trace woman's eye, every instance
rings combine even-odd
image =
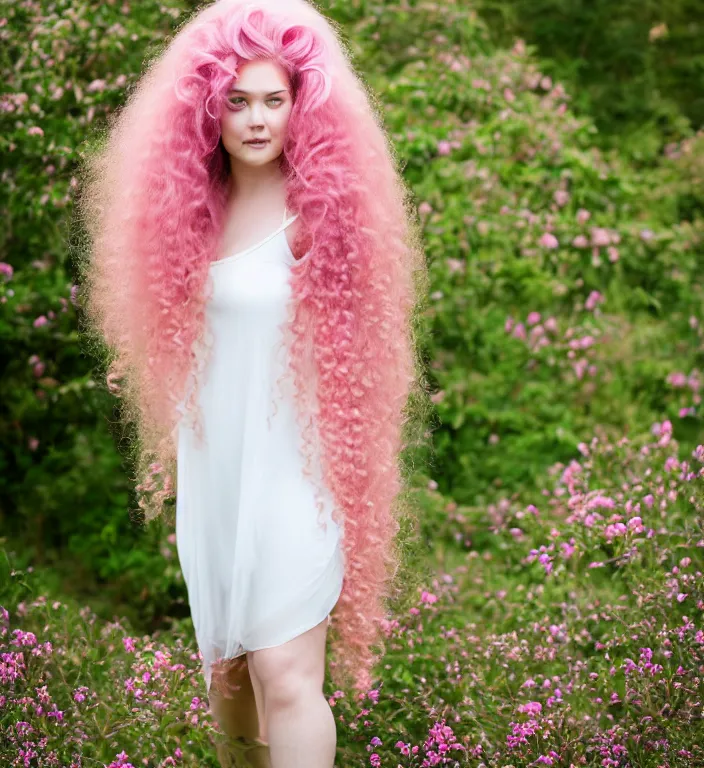
[[[246,100],[242,97],[235,97],[230,99],[230,103],[234,105],[238,105],[240,103]],[[282,103],[284,100],[279,97],[273,97],[269,99],[268,98],[267,103],[274,102],[278,104]]]

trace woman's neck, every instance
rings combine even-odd
[[[231,158],[231,172],[228,193],[228,208],[235,205],[256,205],[263,202],[277,200],[283,202],[285,198],[286,180],[280,169],[279,162],[275,161],[264,166],[253,166],[233,163]]]

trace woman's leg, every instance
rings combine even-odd
[[[260,686],[263,694],[264,714],[272,768],[333,768],[336,748],[336,729],[334,717],[323,691],[326,641],[328,622],[327,616],[320,624],[290,641],[276,647],[247,652],[250,670]]]
[[[257,698],[252,683],[247,657],[243,655],[233,663],[228,665],[221,675],[214,674],[208,696],[211,711],[223,732],[229,736],[251,738],[261,737],[260,732],[264,717],[259,715]]]
[[[268,743],[268,739],[266,727],[266,721],[264,713],[264,706],[263,691],[261,685],[251,664],[249,664],[249,672],[254,693],[259,721],[259,738],[263,741]]]

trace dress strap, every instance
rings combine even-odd
[[[285,205],[284,211],[284,215],[282,220],[282,224],[284,224],[286,222],[287,214],[287,209]]]

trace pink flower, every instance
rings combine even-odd
[[[539,244],[546,248],[553,249],[559,247],[559,243],[557,239],[553,234],[547,232],[542,235],[539,241]]]
[[[551,332],[556,333],[558,329],[557,321],[554,317],[550,317],[544,324],[545,330]]]
[[[585,303],[585,308],[590,311],[591,311],[600,303],[604,301],[602,294],[597,291],[592,291],[587,299]]]
[[[601,228],[596,227],[592,229],[592,243],[595,247],[608,246],[611,241],[608,230]]]
[[[687,380],[686,375],[681,372],[674,372],[668,376],[666,380],[671,386],[680,388],[686,386]]]
[[[542,709],[542,704],[536,701],[532,701],[522,705],[519,705],[518,710],[520,712],[524,712],[533,715],[537,715],[541,713]]]
[[[584,235],[580,234],[573,239],[572,245],[577,248],[586,248],[588,245],[588,240]]]
[[[558,189],[554,194],[554,199],[558,206],[562,207],[568,203],[569,199],[569,194],[566,190]]]
[[[584,377],[584,373],[587,369],[587,365],[588,365],[586,360],[578,360],[572,367],[578,379],[582,379]]]
[[[27,131],[28,135],[32,136],[36,135],[37,136],[44,136],[44,133],[41,127],[37,126],[31,126]]]
[[[637,516],[632,518],[628,520],[628,529],[633,532],[638,533],[643,532],[644,530],[641,517]]]
[[[437,145],[437,150],[439,155],[449,155],[451,151],[451,146],[449,142],[445,140],[440,140]]]
[[[34,320],[33,325],[36,328],[41,327],[47,324],[49,322],[48,321],[46,317],[47,316],[41,315]]]
[[[400,751],[403,756],[407,756],[410,755],[410,743],[406,743],[399,741],[393,746]]]
[[[4,262],[0,262],[0,273],[8,277],[8,279],[12,278],[13,274],[13,267],[9,264]]]
[[[33,647],[37,645],[37,639],[35,634],[29,631],[26,632],[16,628],[12,633],[14,637],[10,644],[17,646],[22,646]]]
[[[511,103],[515,101],[515,96],[511,89],[509,88],[505,88],[503,92],[504,98],[507,102]]]
[[[588,221],[592,214],[586,209],[580,208],[577,213],[576,217],[579,224],[582,225]]]

